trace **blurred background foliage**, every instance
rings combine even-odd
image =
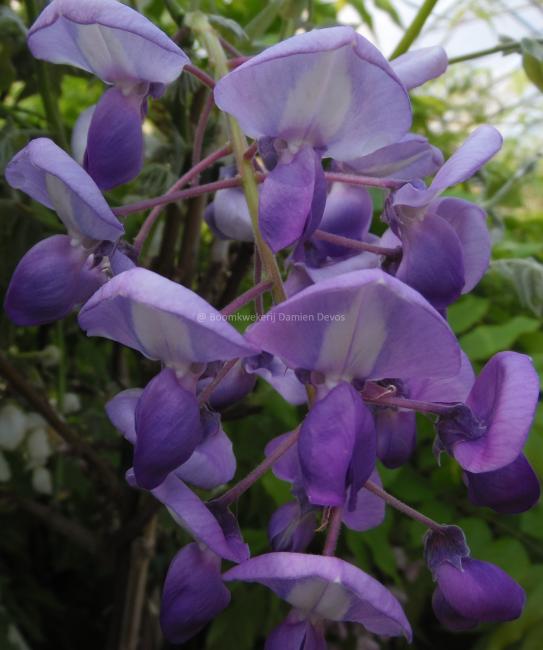
[[[67,424],[112,465],[123,489],[109,489],[98,481],[92,465],[0,378],[0,650],[61,650],[112,649],[151,650],[168,647],[159,636],[158,613],[161,584],[171,557],[189,539],[164,512],[158,512],[158,529],[151,500],[126,488],[121,480],[130,462],[130,450],[106,419],[103,404],[122,388],[144,385],[155,371],[153,364],[108,341],[83,337],[73,316],[59,324],[19,330],[2,318],[0,333],[4,358],[39,395],[47,396]],[[477,370],[498,350],[513,349],[532,355],[539,371],[543,370],[543,167],[540,163],[543,141],[543,8],[539,0],[439,0],[415,45],[443,44],[454,61],[446,75],[413,93],[414,127],[449,155],[478,123],[491,122],[507,137],[503,151],[479,175],[453,193],[486,206],[494,244],[492,266],[481,284],[449,310],[451,324]],[[447,634],[436,622],[430,608],[432,580],[421,559],[423,527],[389,510],[383,526],[365,533],[343,532],[338,552],[390,586],[404,604],[415,631],[415,649],[540,650],[543,645],[543,504],[521,516],[502,516],[469,505],[458,467],[447,459],[437,468],[431,452],[432,427],[421,417],[418,452],[410,464],[399,470],[381,472],[385,488],[432,517],[464,527],[474,556],[495,562],[520,581],[528,593],[528,604],[521,620],[460,635]],[[198,8],[210,15],[214,26],[245,55],[301,30],[348,21],[390,54],[420,5],[421,0],[134,0],[128,2],[172,35],[199,65],[206,67],[205,53],[182,22],[186,13]],[[25,45],[25,26],[42,5],[38,0],[0,0],[0,176],[11,157],[32,137],[49,136],[66,144],[77,116],[101,96],[101,82],[80,71],[34,61]],[[250,284],[251,245],[217,243],[201,223],[203,200],[197,199],[166,210],[143,255],[148,266],[197,290],[216,306],[224,305]],[[146,124],[147,160],[141,177],[107,195],[112,205],[160,194],[190,165],[192,139],[208,91],[184,74],[160,102],[152,103]],[[263,647],[264,635],[285,615],[286,607],[261,586],[234,585],[232,606],[186,647],[192,650],[254,650]],[[262,383],[247,399],[222,414],[239,458],[239,477],[260,461],[267,440],[294,427],[303,415]],[[2,296],[18,259],[40,238],[61,231],[56,215],[10,188],[0,177],[0,292]],[[288,486],[269,474],[243,497],[239,509],[243,531],[254,555],[267,550],[266,526],[273,509],[289,500]],[[354,626],[331,629],[330,648],[360,650],[406,647],[403,641],[371,638]],[[543,409],[539,408],[526,453],[543,478]],[[210,151],[225,142],[224,124],[215,112],[206,133],[205,150]],[[136,610],[142,613],[138,644],[127,645]],[[461,61],[464,55],[498,46],[505,52]],[[136,231],[144,215],[134,215],[126,222],[129,239]],[[319,552],[325,535],[319,531],[311,548]],[[382,198],[375,192],[376,232]],[[202,179],[211,181],[219,171],[213,168]],[[133,600],[143,592],[142,610]]]

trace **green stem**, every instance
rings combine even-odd
[[[420,33],[425,23],[438,1],[439,0],[425,0],[415,17],[390,57],[390,59],[394,59],[407,52]]]
[[[493,47],[477,51],[449,59],[449,65],[479,58],[498,53],[508,53],[520,51],[521,43],[517,41],[505,43]],[[537,42],[542,43],[543,39],[535,39]]]
[[[56,94],[53,90],[48,65],[42,61],[36,60],[35,63],[37,75],[37,80],[39,92],[43,103],[45,114],[50,132],[53,137],[62,148],[68,150],[69,146],[59,109]],[[25,0],[25,3],[29,22],[33,23],[37,17],[38,12],[35,0]]]
[[[228,126],[230,133],[230,140],[236,160],[238,171],[242,178],[242,185],[250,214],[257,247],[266,273],[273,283],[273,295],[276,302],[283,302],[286,298],[279,269],[274,255],[263,239],[258,222],[258,187],[251,161],[246,159],[244,155],[248,147],[248,143],[237,122],[232,116],[227,115]],[[203,14],[196,12],[187,17],[187,22],[201,37],[215,71],[217,77],[222,77],[229,73],[228,61],[219,38]]]

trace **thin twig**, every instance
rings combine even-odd
[[[337,235],[320,230],[316,230],[312,236],[317,239],[348,248],[364,252],[370,252],[379,255],[394,257],[400,257],[402,250],[401,246],[394,248],[388,248],[349,238],[339,235]]]
[[[390,59],[394,59],[407,52],[420,33],[424,25],[438,1],[439,0],[425,0],[418,11],[409,27],[407,29],[396,47],[390,57]]]
[[[215,80],[204,71],[197,67],[191,64],[188,64],[183,67],[185,71],[191,74],[209,88],[212,89],[215,87]]]
[[[270,291],[274,284],[269,280],[265,280],[258,283],[245,292],[240,295],[233,301],[221,309],[221,314],[226,317],[231,315],[238,311],[247,304],[261,296],[268,291]]]

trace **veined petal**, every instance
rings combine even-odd
[[[387,61],[375,47],[351,28],[345,26],[316,30],[295,36],[267,49],[234,70],[220,80],[215,89],[215,100],[220,109],[235,116],[245,133],[257,139],[267,136],[307,144],[338,160],[353,159],[399,140],[408,130],[411,122],[411,111],[407,93]]]
[[[465,353],[461,350],[461,367],[458,374],[447,378],[433,379],[416,379],[409,381],[409,397],[412,399],[430,402],[454,403],[465,402],[466,399],[475,381],[475,374],[473,368],[469,359]]]
[[[42,12],[28,32],[28,45],[33,55],[37,58],[52,62],[73,65],[95,74],[105,82],[112,83],[123,81],[145,81],[155,83],[169,84],[177,78],[189,60],[182,50],[163,32],[140,13],[121,3],[114,0],[53,0]]]
[[[235,530],[231,521],[220,521],[214,513],[174,474],[170,474],[163,483],[152,491],[153,496],[167,507],[174,520],[200,543],[206,546],[220,557],[235,562],[241,562],[249,558],[249,548],[242,540],[239,529]]]
[[[377,435],[377,454],[379,458],[387,468],[397,468],[406,463],[416,448],[416,414],[411,411],[403,411],[391,408],[383,408],[377,407],[374,412],[374,416]]]
[[[540,486],[537,476],[525,456],[521,453],[515,461],[500,469],[489,472],[477,473],[465,472],[465,479],[468,489],[468,496],[471,502],[478,506],[487,506],[500,513],[507,514],[516,514],[527,511],[536,504],[540,496]]]
[[[269,521],[268,528],[268,536],[271,546],[274,551],[286,551],[303,552],[310,543],[318,526],[316,513],[317,509],[313,509],[308,507],[303,508],[298,500],[294,500],[283,505],[274,512]]]
[[[502,352],[497,354],[486,364],[476,381],[466,402],[476,416],[486,427],[485,433],[476,439],[458,441],[453,448],[454,457],[465,470],[476,473],[493,471],[505,467],[517,459],[526,441],[534,415],[539,393],[539,380],[529,356],[513,352]]]
[[[291,368],[320,371],[328,377],[347,380],[358,379],[429,377],[444,377],[456,375],[460,368],[460,351],[455,338],[445,321],[419,294],[398,280],[379,270],[366,270],[346,274],[326,280],[307,288],[271,310],[268,318],[252,325],[246,333],[248,340],[260,346],[266,351],[278,356]]]
[[[326,200],[326,185],[319,155],[310,147],[303,147],[289,163],[280,162],[269,174],[261,188],[259,198],[259,222],[263,237],[273,251],[276,252],[296,242],[304,235],[309,236],[318,226],[322,217]]]
[[[434,174],[443,163],[443,156],[440,150],[430,144],[425,137],[414,134],[407,134],[398,142],[379,149],[372,153],[360,158],[345,162],[346,167],[362,175],[393,179],[408,182],[412,180]]]
[[[106,240],[115,241],[123,234],[124,229],[111,210],[96,184],[80,165],[52,141],[46,138],[34,139],[12,159],[6,169],[6,178],[11,186],[24,192],[47,207],[55,210],[70,233],[98,241]]]
[[[66,317],[78,302],[78,288],[88,253],[82,247],[72,245],[70,237],[63,235],[55,235],[39,242],[26,253],[17,266],[12,277],[5,296],[4,307],[11,320],[18,325],[37,325],[51,322]]]
[[[194,394],[181,386],[173,370],[166,368],[153,378],[144,390],[136,406],[135,419],[136,442],[134,456],[134,471],[138,485],[149,490],[155,488],[162,483],[169,473],[187,461],[203,438],[198,401]]]
[[[95,108],[89,128],[86,151],[84,158],[84,167],[102,190],[107,190],[132,180],[140,173],[143,163],[143,141],[141,107],[144,98],[138,95],[126,94],[119,88],[110,88],[104,94]]]
[[[206,362],[229,359],[257,354],[259,350],[250,344],[209,304],[190,290],[155,273],[142,268],[135,268],[117,275],[92,296],[80,312],[79,319],[80,325],[90,336],[97,335],[112,339],[137,350],[148,357],[184,367],[192,362]]]
[[[448,64],[447,54],[443,48],[438,46],[434,46],[411,51],[404,54],[391,61],[391,67],[407,89],[409,90],[441,75],[446,71]]]
[[[170,564],[163,589],[160,616],[161,628],[166,638],[172,643],[178,644],[183,643],[192,637],[229,605],[231,595],[221,579],[220,566],[220,558],[208,550],[203,550],[195,543],[191,543],[178,552]]]
[[[292,605],[307,615],[315,615],[328,620],[357,622],[365,626],[369,631],[390,636],[404,635],[411,639],[411,628],[400,605],[394,596],[377,581],[354,566],[338,558],[295,553],[277,552],[255,557],[227,571],[223,576],[225,581],[238,580],[248,582],[257,582],[266,586]]]

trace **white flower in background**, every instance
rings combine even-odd
[[[32,483],[33,489],[37,492],[41,494],[51,495],[53,492],[52,477],[50,472],[47,468],[43,467],[38,467],[33,470],[32,477]]]
[[[42,466],[46,464],[47,460],[52,453],[47,432],[45,428],[39,427],[32,430],[27,440],[27,450],[29,461],[29,467],[33,468]]]
[[[56,345],[50,344],[43,349],[40,354],[41,361],[44,367],[53,367],[57,366],[60,362],[62,355],[60,348]]]
[[[64,414],[69,414],[78,412],[81,408],[81,401],[79,395],[74,393],[68,392],[64,395],[63,404],[63,410]]]
[[[36,428],[40,428],[47,429],[47,424],[45,420],[42,416],[35,412],[31,412],[26,414],[26,426],[25,428],[27,433],[32,430]]]
[[[11,478],[11,471],[8,463],[3,453],[0,451],[0,483],[8,482]]]
[[[27,427],[25,414],[14,404],[6,404],[0,411],[0,449],[8,451],[12,451],[18,447],[22,441]]]

